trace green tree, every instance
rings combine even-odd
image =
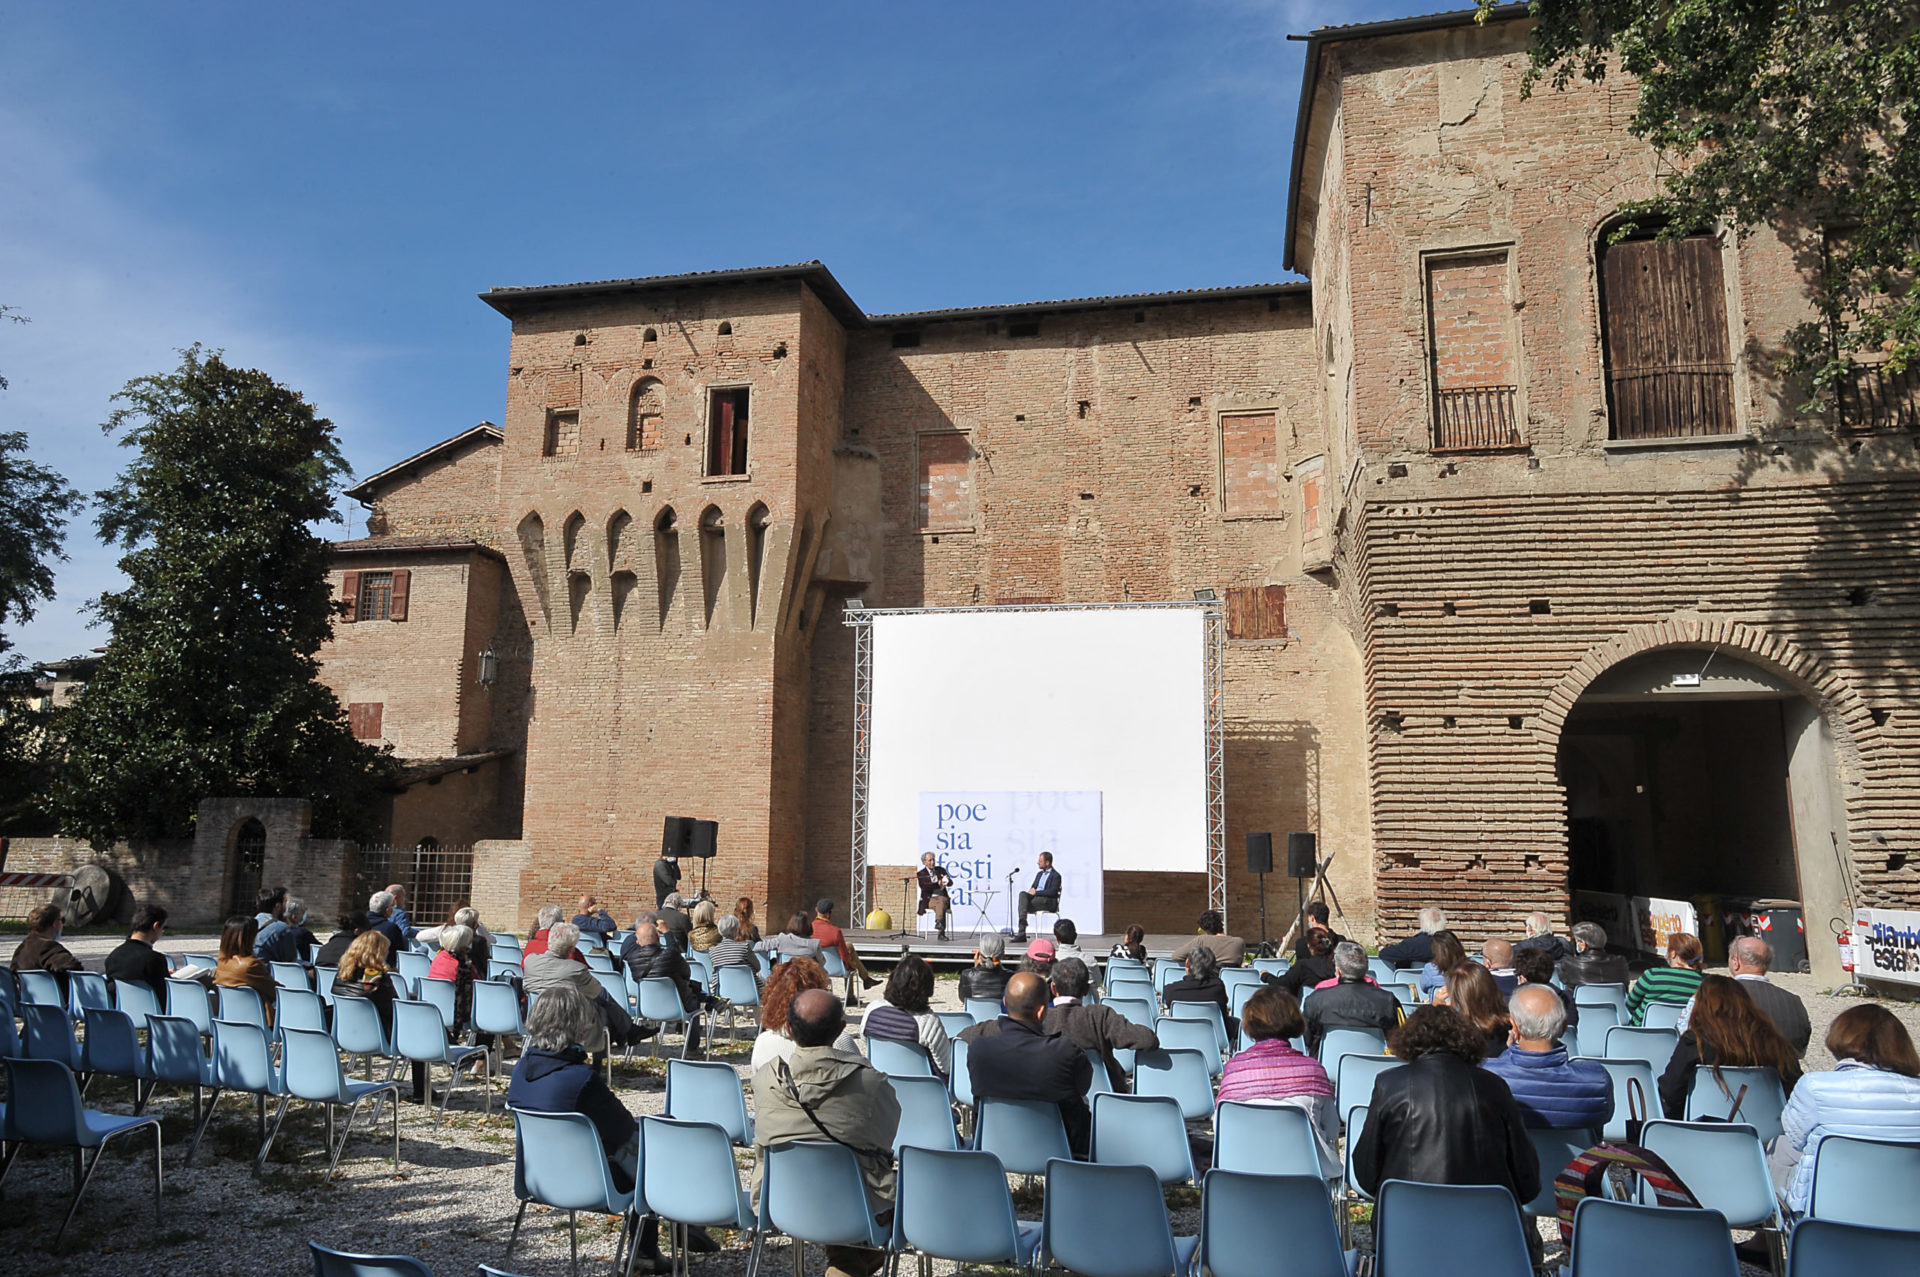
[[[314,801],[316,832],[355,837],[371,832],[391,758],[354,739],[335,695],[317,680],[316,652],[331,634],[334,603],[327,578],[328,549],[314,525],[333,520],[332,490],[348,472],[331,427],[301,396],[258,371],[236,368],[197,347],[185,351],[178,370],[129,381],[103,429],[139,453],[113,486],[97,494],[101,539],[125,549],[126,589],[103,595],[93,606],[112,634],[102,662],[77,699],[65,725],[67,768],[55,795],[64,829],[95,840],[188,836],[198,799],[216,795],[304,796]]]
[[[1629,129],[1671,160],[1661,196],[1629,211],[1667,221],[1672,233],[1719,221],[1743,233],[1767,224],[1807,242],[1820,319],[1788,334],[1792,353],[1784,370],[1828,391],[1845,376],[1855,353],[1885,352],[1892,372],[1902,371],[1920,349],[1920,297],[1911,286],[1920,262],[1920,151],[1911,132],[1920,118],[1920,10],[1909,0],[1830,0],[1824,3],[1786,3],[1776,0],[1531,0],[1535,24],[1527,88],[1543,79],[1559,90],[1578,77],[1596,82],[1617,71],[1636,77],[1642,91]],[[1483,21],[1496,5],[1479,0]]]

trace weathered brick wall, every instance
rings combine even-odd
[[[499,550],[497,510],[501,449],[497,440],[481,439],[423,462],[411,470],[384,481],[370,507],[367,521],[368,535],[403,537],[428,536],[474,540]]]
[[[1512,307],[1508,288],[1509,270],[1504,252],[1446,259],[1433,263],[1428,274],[1434,386],[1443,389],[1517,384],[1517,366],[1512,338]]]

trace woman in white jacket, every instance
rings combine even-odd
[[[1815,1157],[1820,1141],[1830,1134],[1878,1140],[1920,1142],[1920,1058],[1906,1029],[1892,1013],[1879,1005],[1865,1004],[1846,1009],[1834,1021],[1824,1041],[1838,1063],[1834,1071],[1803,1074],[1783,1113],[1783,1135],[1776,1141],[1771,1160],[1774,1179],[1784,1192],[1788,1208],[1795,1213],[1805,1212],[1810,1205]]]

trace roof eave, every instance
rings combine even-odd
[[[1057,313],[1227,301],[1302,294],[1310,291],[1310,284],[1304,281],[1281,281],[1260,284],[1142,294],[1130,294],[1071,299],[1048,300],[1002,305],[948,308],[927,311],[878,314],[868,317],[875,327],[904,327],[939,322],[988,319],[1025,314]]]
[[[618,295],[758,283],[798,282],[808,285],[841,323],[850,328],[863,327],[868,318],[826,266],[817,260],[796,264],[739,268],[570,284],[496,287],[477,295],[481,300],[509,319],[536,309]]]

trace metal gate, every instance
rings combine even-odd
[[[360,846],[357,854],[355,878],[356,899],[348,902],[348,909],[364,909],[367,898],[391,884],[400,883],[407,892],[407,909],[417,926],[435,926],[447,922],[455,910],[471,903],[472,847],[425,844],[406,848],[387,845]]]

